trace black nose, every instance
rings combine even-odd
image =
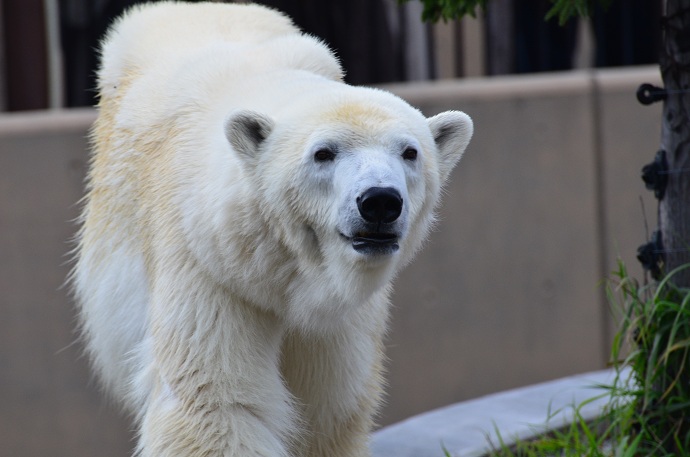
[[[367,221],[373,223],[390,223],[396,220],[400,216],[403,206],[403,202],[402,198],[397,190],[393,188],[372,187],[366,190],[361,196],[357,198],[357,203],[360,214]]]

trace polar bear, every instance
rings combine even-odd
[[[93,147],[72,278],[84,338],[93,366],[109,393],[132,413],[138,429],[137,456],[368,456],[368,434],[382,394],[383,338],[386,328],[391,280],[419,248],[433,222],[441,188],[469,142],[473,129],[469,116],[455,110],[427,118],[400,99],[384,91],[345,85],[338,60],[324,44],[300,32],[282,13],[256,5],[159,2],[133,8],[115,23],[104,40],[99,78],[99,114],[92,133]]]

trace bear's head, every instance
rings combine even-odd
[[[295,256],[304,280],[295,290],[300,290],[296,301],[305,302],[351,303],[365,300],[388,283],[399,268],[410,260],[421,245],[432,224],[441,189],[470,141],[473,131],[472,120],[462,112],[450,111],[428,118],[392,94],[375,89],[349,88],[348,92],[316,103],[307,100],[271,116],[253,111],[239,111],[231,114],[226,122],[226,136],[234,150],[238,153],[255,184],[264,221]],[[314,106],[326,106],[315,111]]]

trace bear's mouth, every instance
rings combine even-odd
[[[398,239],[399,239],[398,235],[394,233],[382,232],[356,232],[352,238],[341,235],[351,242],[353,249],[359,253],[371,255],[380,254],[391,254],[399,249]]]

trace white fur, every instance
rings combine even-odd
[[[319,41],[301,34],[284,15],[260,6],[161,2],[134,8],[114,25],[104,42],[99,84],[101,113],[93,131],[94,151],[73,278],[83,330],[94,365],[109,391],[134,413],[139,429],[139,456],[368,456],[367,437],[381,395],[382,341],[386,325],[390,284],[397,271],[412,258],[428,233],[442,186],[471,138],[472,122],[463,112],[445,112],[427,120],[403,101],[383,91],[346,86],[336,57]],[[364,220],[356,200],[373,187],[392,189],[403,200],[399,215],[385,229],[397,235],[399,250],[356,251],[353,239],[374,225]],[[333,160],[317,161],[314,153],[325,148],[335,152]],[[407,147],[419,151],[416,160],[402,157]]]

